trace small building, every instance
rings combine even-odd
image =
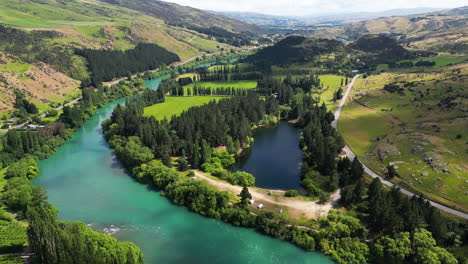
[[[251,200],[249,201],[250,205],[253,205],[255,202],[255,200]]]
[[[257,207],[257,208],[262,209],[264,208],[264,205],[263,204],[259,204]]]
[[[193,177],[190,179],[196,181],[198,179],[195,177]]]
[[[358,70],[353,70],[352,73],[358,73],[360,71]]]

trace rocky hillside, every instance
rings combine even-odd
[[[415,15],[394,17],[382,18],[355,23],[343,26],[324,29],[313,33],[314,37],[332,38],[348,40],[354,40],[367,34],[386,34],[396,37],[400,43],[407,45],[414,48],[429,48],[440,51],[445,51],[457,53],[468,53],[468,19],[468,7],[463,7],[450,10]]]
[[[0,23],[28,30],[52,30],[62,33],[59,43],[77,47],[115,49],[126,49],[134,47],[138,42],[148,42],[157,44],[177,54],[183,59],[187,59],[204,52],[215,52],[222,48],[229,50],[232,46],[217,42],[213,37],[196,31],[169,25],[164,19],[157,18],[154,14],[141,12],[120,6],[116,4],[111,4],[94,0],[71,0],[67,1],[53,0],[5,0],[0,2]],[[177,13],[178,9],[173,8],[171,16],[185,16],[185,13]],[[219,25],[227,24],[226,22],[212,21]],[[239,21],[240,25],[245,24]]]
[[[80,94],[79,85],[79,81],[75,80],[43,63],[31,64],[23,62],[17,57],[0,52],[0,113],[5,112],[13,111],[15,99],[14,90],[17,89],[27,96],[28,99],[41,109],[47,108],[49,105],[56,106]]]
[[[93,76],[87,65],[87,61],[82,57],[77,55],[76,51],[85,49],[128,50],[134,49],[140,43],[148,43],[155,44],[177,55],[182,61],[204,54],[235,50],[240,46],[249,43],[250,37],[239,32],[248,31],[255,32],[258,28],[233,19],[207,13],[198,10],[157,1],[112,1],[82,0],[1,0],[0,5],[0,51],[3,59],[0,63],[0,86],[2,90],[0,97],[0,112],[12,109],[13,105],[12,95],[15,88],[23,89],[26,96],[37,104],[60,103],[77,91],[81,81],[88,85]],[[212,25],[223,26],[223,29],[207,30]],[[185,27],[176,26],[180,21]],[[170,18],[181,18],[179,22]]]

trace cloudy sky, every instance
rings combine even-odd
[[[371,11],[380,11],[399,8],[429,7],[444,8],[458,7],[468,5],[468,0],[163,0],[202,9],[220,11],[246,11],[280,15],[296,15],[294,16],[322,13],[333,13]]]

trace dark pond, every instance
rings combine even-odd
[[[256,130],[254,136],[255,140],[251,148],[244,153],[237,161],[234,168],[235,171],[245,171],[253,174],[256,178],[256,186],[262,188],[287,190],[300,188],[300,173],[302,158],[302,153],[299,144],[300,134],[302,130],[285,121],[281,121],[278,126],[272,127],[263,127]]]

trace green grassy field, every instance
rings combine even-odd
[[[0,72],[8,72],[25,73],[30,69],[32,65],[27,63],[13,62],[15,63],[4,64],[0,64]]]
[[[335,110],[338,103],[333,101],[334,94],[339,88],[341,84],[342,76],[334,75],[319,75],[319,78],[323,87],[323,89],[320,95],[321,102],[325,102],[329,111],[333,111]]]
[[[465,57],[440,57],[429,60],[430,61],[432,61],[436,63],[436,66],[445,66],[451,64],[455,64],[463,62],[467,60],[468,60],[468,56],[463,56]]]
[[[365,107],[357,104],[351,104],[344,107],[342,113],[338,128],[345,140],[352,148],[357,155],[363,155],[370,151],[372,146],[378,137],[384,136],[392,129],[392,124],[377,111]]]
[[[351,97],[359,103],[350,99],[344,108],[338,126],[347,143],[365,164],[380,174],[385,173],[385,167],[391,163],[396,166],[400,177],[393,180],[400,185],[421,192],[426,196],[450,206],[468,211],[468,198],[466,194],[468,175],[468,157],[464,143],[468,137],[467,124],[463,110],[467,107],[468,101],[461,99],[468,96],[463,77],[468,73],[468,64],[463,66],[451,66],[462,69],[459,75],[452,73],[450,68],[421,73],[385,73],[371,76],[366,79],[359,79],[351,93]],[[383,90],[383,85],[395,82],[405,89],[403,94],[391,93]],[[403,87],[406,82],[417,82],[413,87]]]
[[[165,103],[158,104],[148,107],[144,108],[144,116],[154,116],[156,119],[161,120],[165,118],[170,119],[175,115],[180,115],[184,111],[192,107],[206,104],[214,100],[217,101],[227,97],[213,96],[194,96],[192,97],[166,97]]]

